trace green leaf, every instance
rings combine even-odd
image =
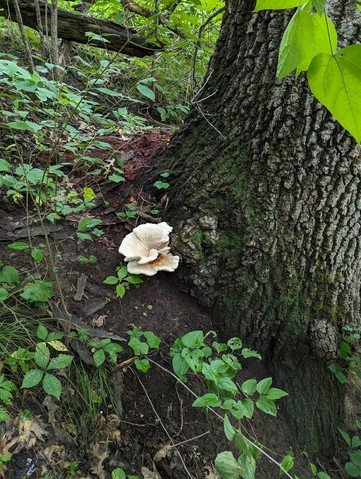
[[[17,121],[15,122],[8,122],[7,125],[12,128],[18,130],[25,131],[29,131],[36,134],[37,133],[43,128],[43,126],[33,122],[29,121]]]
[[[144,333],[144,337],[145,337],[150,348],[155,349],[159,348],[160,342],[161,344],[161,339],[157,336],[151,331],[145,331]]]
[[[31,255],[34,260],[38,263],[42,260],[44,255],[43,254],[42,250],[38,249],[34,249],[31,251]]]
[[[233,351],[238,350],[242,348],[242,340],[238,337],[233,337],[227,341],[227,346]]]
[[[358,467],[354,464],[350,462],[347,462],[345,465],[345,469],[349,476],[359,478],[361,474],[361,471],[359,467]]]
[[[243,348],[241,352],[242,356],[247,359],[248,358],[253,358],[262,359],[261,353],[260,355],[257,351],[252,350],[248,348]]]
[[[7,421],[10,419],[10,416],[5,409],[1,406],[0,407],[0,423]]]
[[[187,372],[189,369],[189,367],[187,363],[182,357],[181,353],[175,353],[172,360],[172,367],[174,372],[180,379],[185,380],[185,376]]]
[[[18,283],[19,281],[19,273],[17,269],[11,266],[4,266],[4,267],[0,272],[0,283]]]
[[[225,414],[224,419],[224,431],[226,438],[230,441],[232,441],[234,437],[236,432],[231,423],[229,419],[227,414]]]
[[[146,359],[136,359],[134,363],[137,369],[145,373],[149,370],[150,366],[150,364],[148,360]]]
[[[140,83],[136,85],[136,87],[139,93],[140,93],[147,98],[152,101],[155,101],[155,93],[148,87],[141,83]]]
[[[248,398],[244,398],[246,399],[242,399],[240,402],[242,406],[244,415],[245,416],[249,419],[250,419],[253,417],[254,409],[254,405],[253,401]]]
[[[37,337],[44,341],[47,339],[48,335],[48,331],[46,327],[44,325],[40,324],[39,323],[37,330],[36,335],[37,333]]]
[[[350,458],[353,464],[354,464],[360,468],[361,468],[361,451],[350,452]]]
[[[124,284],[118,284],[116,287],[116,293],[119,298],[123,298],[126,292],[126,288],[122,285]]]
[[[213,407],[217,407],[221,405],[221,401],[217,395],[213,393],[207,393],[200,397],[199,397],[193,402],[192,406],[195,407],[207,407],[205,406]]]
[[[96,366],[98,367],[104,363],[105,361],[105,353],[103,349],[99,349],[93,353],[93,358]]]
[[[116,469],[112,471],[112,479],[126,479],[126,475],[122,468],[116,468]]]
[[[321,479],[332,479],[327,473],[323,472],[319,472],[317,475],[318,478]],[[359,475],[355,477],[360,477],[361,475],[361,470],[359,470]]]
[[[139,276],[133,275],[129,275],[125,277],[124,280],[129,283],[135,285],[143,283],[143,281]]]
[[[44,370],[46,369],[50,359],[50,352],[46,344],[44,343],[38,343],[36,347],[36,350],[34,356],[35,363],[42,369]]]
[[[188,333],[181,338],[183,345],[188,348],[196,348],[200,347],[204,345],[203,341],[204,339],[204,335],[203,331],[197,330],[196,331],[192,331]]]
[[[337,363],[333,363],[328,366],[328,367],[332,373],[333,372],[340,383],[343,384],[347,382],[347,378],[343,372],[343,368],[339,365]]]
[[[254,457],[250,454],[247,455],[244,455],[239,458],[239,464],[244,467],[243,468],[242,477],[245,479],[255,479],[256,461]]]
[[[27,243],[23,242],[16,242],[8,245],[9,248],[20,251],[23,250],[25,250],[29,248],[29,245]]]
[[[216,384],[218,388],[225,391],[230,392],[233,394],[235,394],[239,392],[237,385],[229,378],[225,377],[223,378],[221,378]]]
[[[278,415],[277,414],[277,409],[274,403],[269,399],[265,396],[261,396],[256,402],[256,406],[261,410],[267,414],[274,416]]]
[[[11,171],[12,166],[9,162],[2,158],[0,158],[0,172],[7,172]]]
[[[117,269],[117,276],[119,280],[121,280],[125,278],[128,274],[128,272],[126,266],[125,267],[124,265]]]
[[[279,474],[281,475],[285,475],[284,474],[292,469],[294,465],[294,458],[292,454],[286,454],[283,458],[280,465],[281,466]]]
[[[44,372],[38,369],[31,369],[33,370],[28,371],[25,375],[22,382],[21,388],[30,388],[35,386],[38,385],[43,377]]]
[[[207,363],[204,363],[202,366],[202,373],[207,380],[210,381],[215,382],[220,379],[220,375],[217,372],[212,366]]]
[[[64,354],[59,354],[59,355],[51,359],[47,368],[47,370],[56,369],[62,369],[68,367],[71,363],[73,359],[73,356]]]
[[[8,297],[8,292],[5,288],[1,287],[0,288],[0,300],[1,302],[6,300]]]
[[[266,10],[277,10],[288,9],[298,7],[303,5],[309,2],[309,0],[257,0],[255,11]]]
[[[42,383],[43,387],[43,388],[46,394],[53,396],[59,400],[62,390],[62,386],[60,380],[53,375],[54,374],[45,373],[44,378]]]
[[[266,394],[267,398],[271,400],[275,400],[279,399],[288,395],[289,394],[280,389],[276,388],[270,388]]]
[[[108,177],[108,178],[111,182],[112,181],[116,183],[124,182],[125,180],[126,179],[122,176],[117,174],[113,174]]]
[[[118,283],[119,279],[117,277],[113,276],[108,276],[103,282],[103,284],[113,285]]]
[[[309,68],[307,77],[311,90],[314,95],[332,114],[339,123],[360,143],[361,139],[361,115],[359,114],[361,110],[361,45],[351,45],[340,50],[334,55],[323,53],[316,56],[312,61]]]
[[[216,456],[215,463],[215,467],[218,473],[221,475],[222,479],[237,479],[241,476],[242,469],[234,457],[233,453],[229,451],[223,451]]]
[[[263,395],[267,393],[272,383],[272,379],[271,377],[267,377],[258,382],[257,386],[256,388],[259,394]]]
[[[244,382],[241,387],[242,391],[248,396],[251,396],[256,392],[257,388],[257,381],[254,379],[249,379]]]
[[[238,450],[239,451],[243,454],[249,454],[249,449],[250,449],[247,441],[243,435],[240,433],[238,432],[237,431],[233,440],[234,443]]]
[[[101,224],[102,224],[102,221],[93,217],[85,217],[79,222],[78,227],[78,231],[84,231],[88,229],[92,228]]]
[[[45,302],[49,300],[52,295],[52,283],[45,281],[39,281],[39,282],[31,284],[25,287],[23,292],[19,295],[28,301],[35,302]]]

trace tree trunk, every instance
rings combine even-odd
[[[303,75],[296,81],[292,78],[280,81],[275,76],[280,39],[289,18],[289,13],[275,12],[252,13],[253,1],[229,0],[220,36],[203,88],[194,100],[194,107],[183,128],[163,155],[160,168],[169,171],[173,180],[169,196],[173,199],[168,220],[175,228],[174,245],[184,260],[179,273],[186,281],[192,294],[214,309],[214,316],[224,334],[241,336],[246,342],[259,349],[270,361],[278,386],[286,388],[290,395],[284,402],[296,433],[309,450],[328,451],[332,449],[343,410],[343,391],[326,366],[336,357],[342,325],[360,323],[360,245],[361,167],[359,151],[354,141],[311,95]],[[328,8],[340,30],[341,44],[358,31],[352,25],[361,18],[352,0],[329,3]]]
[[[160,51],[161,47],[148,42],[144,37],[138,35],[136,31],[125,27],[114,22],[106,20],[99,20],[83,15],[75,14],[58,8],[58,37],[63,39],[106,49],[113,51],[118,51],[129,56],[143,57],[149,55],[153,55],[156,51]],[[27,26],[39,30],[36,12],[36,6],[34,0],[18,0],[20,7],[23,23]],[[6,16],[16,22],[17,19],[13,0],[0,0],[0,9],[4,11]],[[46,16],[46,3],[40,0],[39,2],[40,16],[42,21],[42,25],[46,25],[47,21]],[[96,38],[92,39],[86,35],[87,31],[93,33],[99,36],[103,36],[106,41]]]

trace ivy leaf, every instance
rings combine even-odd
[[[298,7],[303,5],[309,2],[309,0],[257,0],[255,11],[266,10],[277,10],[288,9]]]
[[[361,117],[359,113],[361,110],[361,45],[352,45],[339,50],[335,55],[323,53],[316,56],[312,61],[309,68],[307,77],[312,93],[331,113],[335,118],[355,139],[359,144],[361,141]]]

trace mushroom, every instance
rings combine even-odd
[[[129,273],[134,274],[143,274],[149,276],[153,276],[159,271],[164,271],[173,272],[178,266],[180,257],[170,254],[169,240],[169,233],[174,229],[165,222],[157,224],[146,223],[137,227],[129,234],[124,238],[119,248],[119,252],[125,256],[125,261],[128,262],[127,268]]]

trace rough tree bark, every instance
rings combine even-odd
[[[88,44],[113,51],[119,51],[124,54],[139,57],[143,57],[147,55],[152,55],[157,51],[162,50],[161,46],[150,43],[143,37],[137,34],[135,30],[127,28],[114,22],[105,20],[99,20],[83,15],[78,15],[58,8],[58,37],[69,41],[73,41],[84,44]],[[37,30],[39,29],[36,11],[36,6],[34,0],[18,0],[24,25]],[[17,21],[14,0],[0,0],[0,10],[5,11],[5,16],[16,22]],[[40,0],[39,3],[40,16],[43,25],[46,25],[46,3]],[[106,38],[107,42],[104,42],[98,39],[90,39],[85,32],[91,32]],[[50,10],[48,6],[48,12],[50,18]]]
[[[170,172],[173,179],[170,195],[173,200],[168,220],[175,228],[174,245],[184,259],[180,274],[187,282],[191,292],[214,310],[214,317],[225,335],[238,334],[248,343],[258,348],[269,360],[278,385],[289,391],[289,397],[284,401],[288,417],[299,438],[310,451],[332,451],[343,409],[343,391],[327,368],[328,361],[336,357],[340,332],[344,324],[360,324],[360,282],[361,252],[360,245],[361,167],[359,149],[353,140],[312,96],[303,78],[278,81],[275,76],[280,39],[289,18],[289,13],[273,12],[252,13],[254,2],[240,0],[229,0],[216,49],[203,87],[195,99],[193,109],[184,126],[161,158],[161,167]],[[341,44],[359,38],[361,21],[353,0],[327,2],[327,8],[340,30]]]

